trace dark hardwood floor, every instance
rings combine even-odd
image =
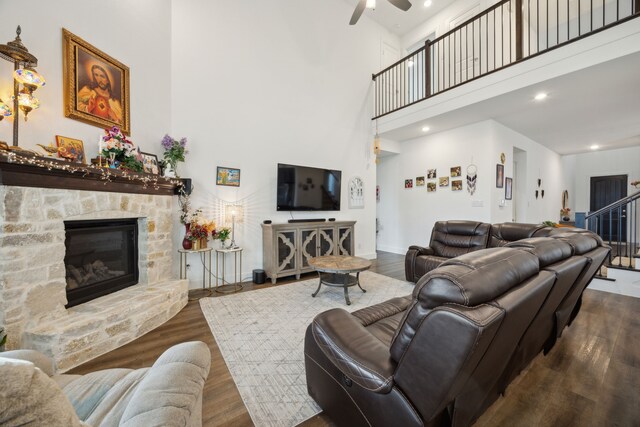
[[[602,292],[586,290],[582,310],[570,328],[566,329],[551,353],[547,356],[539,355],[532,363],[509,387],[505,396],[494,403],[478,421],[477,426],[640,426],[640,299]],[[203,426],[251,426],[252,422],[197,302],[192,300],[180,313],[163,325],[130,343],[74,369],[70,373],[86,373],[101,369],[120,367],[137,368],[150,366],[163,351],[175,344],[186,341],[201,340],[209,346],[212,356],[212,367],[204,388],[203,403]],[[404,259],[402,255],[379,252],[371,270],[384,275],[404,280]],[[327,426],[333,424],[326,416],[320,415],[305,422],[303,426]],[[252,291],[254,285],[246,284],[242,292]],[[277,286],[296,280],[279,280]],[[314,278],[316,274],[307,274],[301,279]],[[255,288],[272,287],[270,283]],[[214,298],[223,296],[214,293]]]

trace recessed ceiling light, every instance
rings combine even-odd
[[[377,8],[376,7],[376,0],[367,0],[366,3],[366,8],[373,9]]]
[[[424,3],[424,7],[428,8],[429,7],[432,5],[432,0],[426,0]]]
[[[425,133],[429,131],[431,129],[427,126],[425,126],[422,128],[422,132],[426,132]]]
[[[535,95],[534,99],[538,101],[544,100],[549,95],[546,93],[542,92]]]
[[[592,150],[597,150],[599,147],[599,145],[595,144],[593,145],[591,145],[590,148]]]

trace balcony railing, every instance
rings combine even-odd
[[[374,119],[378,118],[499,70],[640,16],[640,0],[503,0],[432,41],[427,40],[425,45],[373,76],[374,84]]]
[[[612,249],[609,256],[609,260],[605,263],[605,267],[634,270],[640,271],[640,245],[639,241],[640,235],[640,213],[638,209],[640,197],[639,191],[597,211],[589,213],[585,218],[587,228],[599,235]]]

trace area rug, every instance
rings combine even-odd
[[[311,297],[318,284],[317,278],[279,286],[216,298],[205,298],[200,300],[201,308],[255,426],[294,426],[319,413],[321,409],[307,393],[303,351],[305,330],[316,315],[326,310],[338,307],[353,311],[399,296],[409,295],[413,289],[413,284],[370,272],[363,272],[360,276],[361,284],[367,292],[363,293],[357,286],[348,289],[352,305],[346,306],[342,288],[323,286],[316,298]]]

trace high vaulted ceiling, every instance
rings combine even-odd
[[[447,6],[453,3],[456,0],[432,0],[431,7],[424,7],[425,0],[411,0],[412,6],[408,11],[404,12],[391,4],[386,0],[376,0],[376,10],[366,9],[363,15],[372,19],[390,31],[400,36],[404,35],[436,14]],[[344,0],[354,9],[360,0]],[[349,22],[351,15],[345,17],[345,25]]]

